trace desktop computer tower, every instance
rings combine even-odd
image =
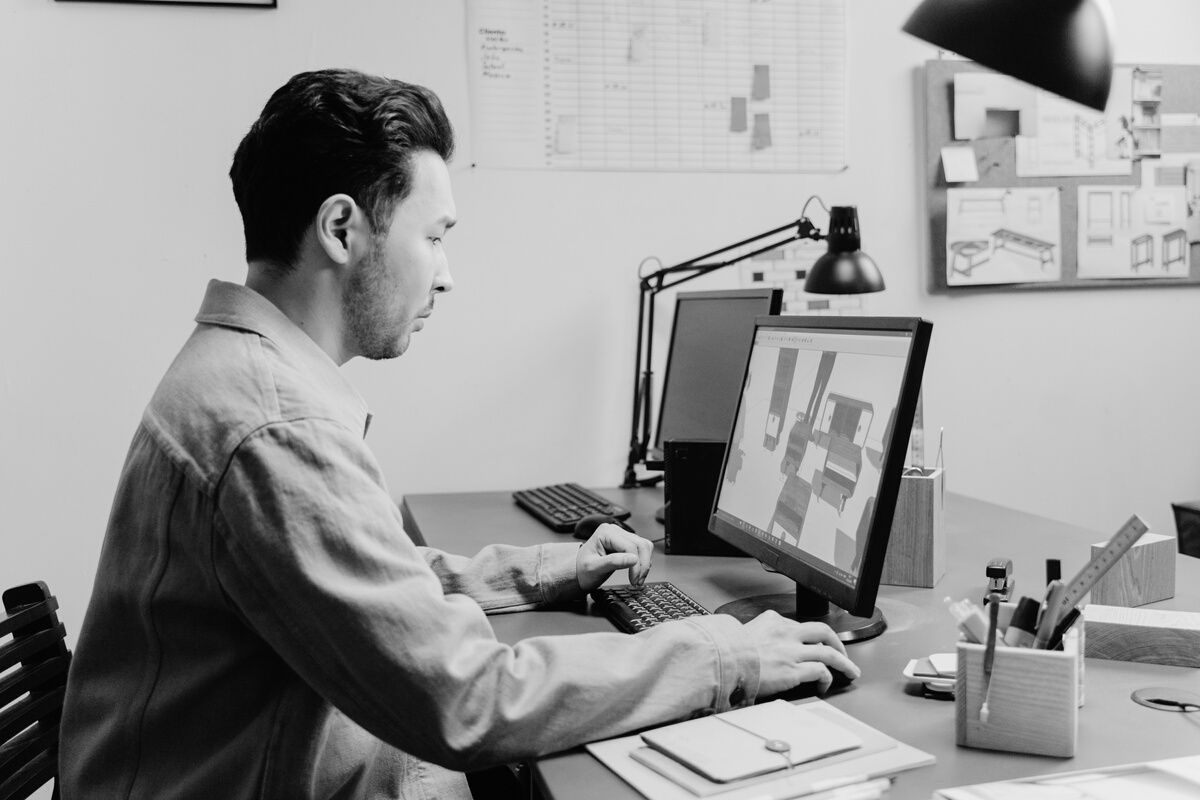
[[[664,442],[665,500],[665,552],[674,555],[745,556],[743,552],[708,532],[708,524],[721,475],[726,446],[725,441],[672,439]]]

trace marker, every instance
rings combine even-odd
[[[1047,587],[1053,580],[1061,580],[1061,561],[1058,559],[1047,559],[1045,564],[1046,574],[1046,583]]]
[[[1071,608],[1060,620],[1056,625],[1052,634],[1047,643],[1046,649],[1055,650],[1061,646],[1062,640],[1066,633],[1079,617],[1080,613],[1080,609],[1076,606]]]
[[[1035,640],[1039,603],[1031,597],[1022,597],[1012,617],[1004,636],[1004,644],[1015,647],[1031,647]]]

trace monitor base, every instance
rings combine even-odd
[[[887,623],[881,611],[876,607],[870,617],[860,617],[852,615],[839,608],[832,606],[823,614],[797,615],[797,595],[793,593],[763,595],[733,601],[717,608],[715,613],[728,614],[745,623],[767,610],[774,610],[782,616],[802,622],[816,621],[825,623],[831,627],[843,643],[849,644],[867,640],[878,636],[886,630]]]

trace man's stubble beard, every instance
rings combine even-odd
[[[344,296],[342,310],[343,324],[353,344],[355,353],[370,360],[385,360],[399,357],[407,349],[410,335],[397,330],[399,323],[390,301],[394,293],[388,285],[387,272],[384,262],[382,239],[376,238],[364,262],[351,278]]]

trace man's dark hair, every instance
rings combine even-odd
[[[453,129],[436,94],[424,87],[344,69],[331,69],[297,74],[271,96],[262,112],[236,150],[230,172],[234,195],[243,219],[247,260],[268,260],[278,271],[287,272],[297,256],[300,244],[321,203],[333,194],[346,193],[360,205],[376,235],[385,233],[395,207],[412,189],[412,154],[427,149],[450,161],[454,147]]]

